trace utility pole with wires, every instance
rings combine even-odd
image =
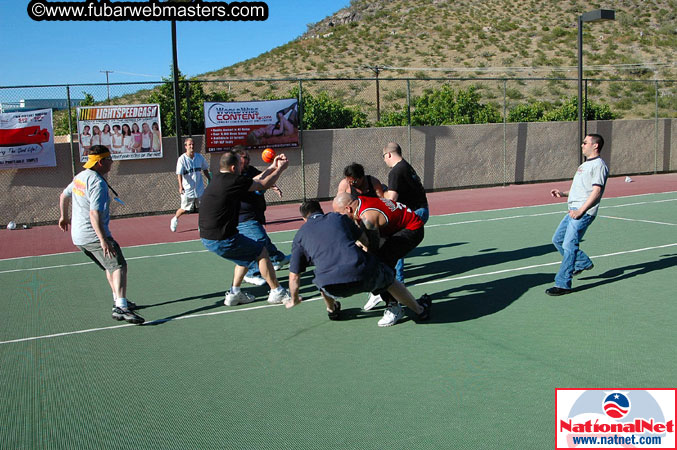
[[[376,97],[377,117],[377,121],[380,121],[380,93],[379,78],[379,74],[385,67],[377,65],[375,66],[363,66],[366,68],[374,72],[376,79]]]
[[[109,79],[109,73],[114,73],[114,71],[110,70],[102,70],[99,72],[104,73],[105,73],[106,77],[107,93],[107,97],[109,105],[110,103],[110,98]]]

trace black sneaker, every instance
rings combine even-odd
[[[114,307],[112,313],[112,318],[119,321],[123,320],[129,323],[136,324],[141,324],[145,322],[145,319],[138,315],[128,308],[124,308]]]
[[[568,289],[560,288],[556,286],[555,286],[551,288],[550,288],[545,291],[546,294],[552,296],[559,296],[571,293],[573,289]]]
[[[572,274],[574,276],[578,275],[585,271],[591,270],[594,268],[594,264],[591,264],[591,265],[583,269],[579,270],[575,270]]]
[[[330,320],[339,320],[340,316],[341,307],[341,303],[339,301],[335,301],[334,304],[334,311],[330,312],[328,311],[327,313]]]
[[[130,310],[134,310],[138,309],[136,304],[133,302],[129,300],[127,300],[127,308]],[[113,309],[117,308],[116,307],[114,302],[113,305]]]
[[[428,294],[425,294],[417,300],[418,304],[423,307],[423,312],[418,315],[418,319],[421,321],[429,320],[430,316],[432,304],[432,300]]]

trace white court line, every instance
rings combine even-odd
[[[444,224],[440,224],[430,225],[426,224],[426,228],[431,228],[435,227],[459,225],[466,224],[484,222],[488,222],[520,218],[524,218],[560,214],[566,214],[565,209],[560,211],[548,212],[544,213],[530,214],[510,216],[486,219],[480,219],[457,222],[453,222]],[[659,200],[631,203],[618,205],[602,205],[602,209],[617,208],[666,202],[677,201],[677,199],[665,199]],[[657,222],[645,221],[649,223],[673,225],[673,224]],[[503,210],[516,209],[514,208],[507,208]],[[548,206],[546,205],[535,205],[538,206]],[[629,221],[634,219],[625,219]],[[489,210],[493,212],[497,210]],[[477,212],[484,212],[482,211],[474,211]]]
[[[421,283],[411,285],[415,287],[480,277],[544,267],[561,264],[559,262],[554,262],[520,267],[476,274],[453,277]],[[0,345],[38,340],[93,332],[135,326],[139,325],[128,324],[120,325],[82,330],[16,339],[5,341],[0,341]],[[235,310],[228,310],[182,316],[171,319],[161,319],[154,321],[148,322],[144,325],[164,323],[170,321],[187,319],[249,311],[273,307],[278,307],[283,305],[270,305],[266,305],[247,307]],[[601,258],[621,255],[666,248],[677,246],[677,242],[676,243],[644,248],[611,253],[594,256],[590,258]],[[303,302],[309,302],[318,300],[322,297],[314,297]]]
[[[172,242],[162,242],[156,243],[142,244],[122,247],[125,249],[139,248],[157,246],[161,245],[182,244],[187,243],[200,242],[200,239],[189,240]],[[0,262],[24,259],[45,257],[50,256],[57,256],[73,254],[80,254],[80,251],[72,251],[68,252],[54,253],[39,255],[25,256],[8,258],[0,259]],[[281,230],[266,233],[269,235],[290,232],[297,231],[295,230]]]
[[[125,324],[119,325],[66,332],[58,333],[47,335],[16,339],[5,341],[0,341],[0,345],[38,340],[80,334],[117,329],[122,328],[140,326],[135,324]],[[208,313],[194,314],[168,319],[160,319],[143,323],[143,326],[155,325],[171,321],[176,321],[186,319],[203,317],[235,313],[267,308],[284,306],[280,304],[265,304],[267,305],[256,306],[233,310],[233,309],[219,311]],[[318,296],[302,301],[305,303],[318,300],[322,298]]]
[[[482,219],[470,220],[458,222],[454,222],[442,224],[434,224],[430,225],[426,224],[424,228],[430,228],[446,226],[451,226],[467,224],[476,223],[497,221],[513,219],[520,218],[525,218],[541,216],[558,214],[565,214],[565,211],[554,211],[556,212],[539,213],[535,214],[519,215],[502,217],[486,219]]]
[[[544,203],[544,204],[520,206],[482,210],[476,210],[436,215],[436,217],[441,217],[465,214],[499,211],[507,211],[515,209],[530,208],[558,205],[566,205],[566,203]],[[653,193],[639,194],[624,196],[607,198],[606,201],[610,201],[614,199],[623,199],[643,196],[669,194],[677,193],[677,191],[667,191],[669,192]],[[659,200],[655,202],[670,201],[675,201],[676,199],[669,199],[665,200]],[[637,203],[627,204],[629,205],[635,205],[644,204],[644,202]],[[603,206],[606,207],[618,207],[616,206]]]
[[[94,264],[91,260],[87,262],[75,263],[50,266],[46,266],[33,268],[15,269],[0,271],[0,274],[36,271],[41,270],[71,267]],[[199,250],[179,252],[165,254],[155,255],[148,255],[133,257],[125,257],[125,260],[129,261],[130,260],[145,259],[161,257],[173,256],[206,252],[208,251],[204,248],[203,250]]]
[[[510,216],[504,217],[471,220],[458,222],[454,222],[442,224],[427,224],[425,228],[433,228],[447,226],[451,226],[475,223],[489,222],[514,219],[560,214],[565,214],[565,211],[550,212]],[[90,264],[95,264],[92,262],[84,262],[80,263],[66,264],[59,265],[20,269],[12,269],[0,271],[0,275],[4,274],[22,272],[27,272],[85,265]],[[156,255],[150,255],[125,258],[129,260],[146,259],[199,253],[208,252],[205,249],[179,252]],[[640,205],[665,202],[670,201],[677,201],[677,199],[667,199],[665,200],[659,200],[618,205],[608,206],[605,208],[611,208]],[[281,242],[276,242],[276,244],[287,244],[293,241],[283,241]],[[158,244],[149,244],[152,245],[160,245]]]
[[[465,214],[500,211],[558,205],[559,203],[544,203],[546,204],[520,206],[505,208],[500,208],[485,210],[479,210],[459,212],[439,215],[433,217],[444,217]],[[69,252],[65,252],[39,255],[16,257],[0,259],[0,262],[5,261],[9,261],[23,259],[74,254],[81,253],[78,251],[73,251]],[[199,242],[199,239],[192,240],[143,244],[123,247],[126,249],[138,248],[161,245],[189,243],[194,242]],[[615,199],[621,199],[652,195],[670,194],[677,193],[677,191],[667,191],[669,192],[654,193],[638,194],[626,196],[609,198],[608,200]],[[665,200],[659,200],[648,202],[633,203],[625,205],[615,205],[603,206],[607,208],[629,206],[639,205],[649,203],[657,203],[669,201],[677,201],[677,199],[667,199]],[[266,233],[269,235],[297,231],[295,230],[280,230]],[[293,241],[285,241],[276,243],[285,244],[290,243]],[[522,216],[514,216],[515,218]]]
[[[653,224],[666,225],[673,226],[677,226],[677,224],[670,223],[664,222],[653,221],[640,219],[636,219],[624,218],[612,216],[600,215],[600,217],[609,219],[624,220],[622,221],[640,222]]]
[[[507,269],[496,271],[448,278],[416,284],[413,286],[422,286],[431,284],[435,284],[443,282],[453,281],[479,277],[500,274],[510,272],[519,271],[561,264],[561,261],[520,267],[511,269]],[[600,255],[595,256],[590,258],[601,258],[621,255],[635,253],[650,250],[660,249],[677,246],[677,243],[673,243],[664,245],[644,248]]]

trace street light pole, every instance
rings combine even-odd
[[[583,22],[592,22],[604,20],[615,20],[615,10],[598,9],[593,11],[587,12],[578,17],[578,127],[579,135],[578,144],[580,145],[584,139],[583,130]],[[583,156],[581,152],[579,152],[579,164],[583,162],[582,160]]]
[[[180,109],[179,98],[180,94],[179,83],[179,73],[177,51],[177,49],[176,20],[171,20],[172,50],[173,63],[172,68],[173,76],[174,98],[175,122],[176,143],[177,159],[181,154],[181,126]]]

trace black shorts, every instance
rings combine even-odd
[[[378,257],[390,267],[394,268],[398,260],[405,257],[409,252],[418,246],[424,237],[424,228],[422,227],[416,230],[403,229],[388,237],[384,243],[376,253]]]
[[[373,271],[364,274],[364,276],[361,280],[353,282],[329,285],[324,286],[321,290],[328,296],[332,298],[342,298],[349,297],[353,295],[365,292],[370,292],[375,295],[379,295],[385,292],[395,282],[395,273],[393,269],[387,266],[383,262],[378,262]]]

